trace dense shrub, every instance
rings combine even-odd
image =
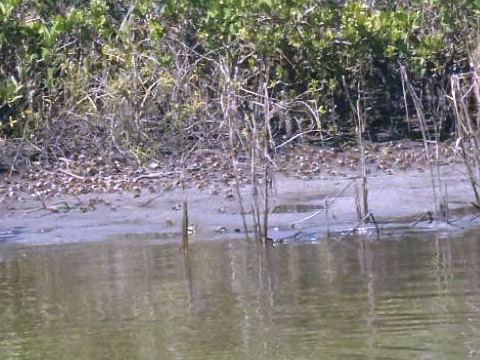
[[[135,144],[137,153],[148,155],[154,141],[180,135],[189,138],[218,136],[219,82],[215,64],[223,60],[242,76],[242,86],[254,91],[258,89],[261,75],[268,80],[268,92],[277,100],[299,99],[314,105],[326,130],[337,131],[352,127],[350,100],[362,97],[367,111],[367,120],[372,129],[379,127],[403,128],[406,113],[403,88],[399,70],[403,65],[424,103],[425,110],[433,122],[440,112],[448,118],[449,109],[443,95],[448,90],[450,74],[467,71],[470,65],[467,60],[477,38],[480,10],[480,1],[405,1],[358,1],[307,0],[71,0],[58,1],[0,0],[0,131],[11,136],[23,135],[27,131],[34,140],[41,141],[61,128],[65,131],[72,128],[77,136],[79,127],[101,134],[108,133],[115,146]],[[75,150],[76,143],[67,140],[62,146]],[[299,115],[301,124],[307,112]]]

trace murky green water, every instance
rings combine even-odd
[[[480,357],[480,237],[473,235],[458,239],[437,239],[433,237],[375,242],[360,241],[326,242],[317,245],[283,246],[260,250],[241,241],[196,243],[192,247],[187,264],[176,246],[137,240],[55,246],[0,247],[0,359],[260,359],[460,359]]]

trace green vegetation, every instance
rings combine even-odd
[[[85,148],[108,149],[119,148],[132,150],[141,161],[179,140],[212,142],[223,138],[222,91],[226,73],[219,71],[220,65],[228,70],[230,89],[236,98],[236,117],[247,120],[259,114],[256,104],[263,103],[263,86],[272,102],[283,105],[284,112],[271,115],[271,125],[276,134],[289,133],[292,123],[296,130],[316,128],[331,133],[347,131],[355,126],[350,104],[352,100],[362,99],[368,129],[388,128],[407,131],[407,109],[412,116],[413,107],[402,82],[400,67],[406,68],[409,80],[422,100],[427,119],[441,118],[447,129],[452,120],[453,112],[445,94],[449,94],[450,78],[452,74],[470,71],[469,54],[475,50],[480,16],[480,0],[444,1],[440,0],[418,1],[365,1],[301,0],[68,0],[62,1],[0,0],[0,133],[14,137],[26,135],[42,149],[68,154]]]

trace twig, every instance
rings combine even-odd
[[[471,203],[474,208],[480,211],[480,205],[476,203],[473,202]],[[474,216],[473,217],[470,221],[472,222],[478,219],[479,217],[480,219],[480,213]]]
[[[350,186],[352,184],[356,181],[352,180],[343,187],[330,201],[329,199],[326,207],[327,207],[333,204],[337,198],[341,196]],[[293,228],[296,224],[306,221],[316,216],[321,213],[324,209],[320,209],[314,213],[304,218],[291,223],[291,227]]]
[[[81,180],[85,180],[85,177],[77,175],[64,169],[59,169],[58,171],[74,178]]]
[[[354,234],[356,230],[360,229],[360,225],[365,224],[367,224],[369,220],[374,224],[377,237],[378,240],[380,234],[380,230],[377,222],[374,216],[370,211],[364,218],[360,219],[360,221],[354,226],[350,232],[350,234]]]
[[[164,177],[169,176],[176,174],[181,173],[180,171],[172,171],[168,172],[161,172],[146,174],[140,175],[132,180],[134,181],[135,183],[143,179],[151,179]]]
[[[322,133],[322,130],[309,130],[295,135],[279,145],[276,146],[276,149],[278,149],[288,144],[296,139],[298,139],[297,138],[310,133]]]
[[[155,200],[161,197],[162,195],[163,197],[163,194],[159,194],[148,200],[139,204],[138,206],[141,207],[145,207],[147,206]]]
[[[412,223],[411,227],[414,227],[420,222],[428,216],[428,220],[430,224],[431,223],[434,221],[431,211],[427,211],[425,212],[424,212]]]
[[[367,216],[365,220],[364,221],[368,222],[369,219],[374,225],[376,230],[377,236],[377,240],[380,235],[380,229],[376,220],[372,212],[370,212]]]

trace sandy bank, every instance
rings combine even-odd
[[[38,200],[26,197],[24,201],[4,200],[0,207],[0,230],[3,234],[2,243],[44,244],[89,241],[98,241],[115,238],[148,239],[155,241],[179,241],[182,215],[181,206],[183,195],[180,189],[155,193],[145,191],[108,194],[90,194],[75,196],[56,196],[47,200],[44,205]],[[273,190],[270,222],[271,236],[277,238],[299,231],[309,231],[313,229],[318,232],[335,231],[355,226],[358,222],[355,207],[355,184],[361,182],[354,176],[317,176],[307,180],[277,174]],[[429,174],[420,170],[409,170],[391,175],[383,173],[372,174],[369,179],[370,208],[378,223],[403,223],[408,227],[426,211],[434,211],[434,203]],[[244,238],[242,231],[242,221],[237,200],[226,196],[224,192],[216,193],[194,189],[187,190],[191,222],[196,227],[191,241],[204,241],[229,238]],[[462,172],[462,166],[442,166],[443,179],[448,185],[448,195],[451,220],[461,220],[461,228],[471,228],[480,225],[480,218],[472,221],[476,212],[470,203],[473,199],[472,191]],[[245,199],[249,199],[250,187],[246,185],[242,190]],[[300,221],[315,213],[319,213],[307,220]],[[251,223],[251,214],[247,214],[247,220]]]

